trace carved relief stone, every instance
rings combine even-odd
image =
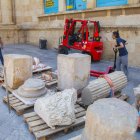
[[[77,91],[74,89],[67,89],[63,91],[55,93],[56,94],[47,95],[44,97],[37,100],[34,107],[35,112],[45,121],[48,125],[49,126],[53,129],[55,129],[55,126],[58,125],[69,125],[75,122],[76,121],[75,114],[75,110],[74,103],[76,102],[77,98]]]

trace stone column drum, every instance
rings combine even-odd
[[[64,55],[62,54],[58,55],[57,63],[58,71],[58,86],[61,90],[75,88],[77,90],[79,90],[87,86],[90,77],[90,73],[91,57],[88,55],[76,53],[72,53],[74,54]]]
[[[106,98],[104,99],[100,99],[93,104],[89,106],[86,115],[86,119],[85,128],[83,132],[81,140],[134,140],[136,131],[137,130],[138,120],[138,114],[137,110],[126,102],[123,101],[118,99],[112,98]]]
[[[13,24],[12,17],[12,4],[11,0],[1,0],[1,4],[2,18],[2,24]]]
[[[87,87],[85,87],[82,91],[82,101],[85,105],[89,105],[93,103],[95,101],[101,98],[109,97],[111,93],[111,88],[109,83],[103,78],[98,78],[98,79],[91,81]],[[114,72],[110,74],[107,75],[112,79],[112,80],[114,87],[114,91],[115,93],[123,89],[127,84],[127,79],[124,73],[120,71],[115,71],[117,72]]]

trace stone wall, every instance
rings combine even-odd
[[[3,25],[4,18],[2,15],[2,8],[0,8],[0,21],[2,25],[0,25],[0,35],[5,43],[9,44],[14,43],[28,43],[32,44],[39,45],[39,37],[43,37],[47,39],[47,44],[48,48],[58,48],[59,37],[63,35],[65,19],[72,17],[75,19],[82,19],[89,20],[100,21],[101,29],[100,35],[104,44],[104,47],[102,59],[104,60],[113,61],[114,59],[114,54],[112,48],[113,45],[115,45],[115,41],[112,38],[112,32],[116,30],[120,30],[120,36],[124,39],[129,43],[126,47],[127,47],[129,54],[129,65],[136,66],[140,67],[140,61],[138,61],[138,55],[140,55],[140,40],[139,42],[140,34],[140,5],[139,0],[128,0],[128,4],[126,5],[96,8],[96,0],[87,0],[87,9],[85,10],[70,11],[66,11],[66,0],[59,0],[59,13],[44,15],[44,0],[12,0],[12,20],[14,25]],[[0,0],[0,7],[3,4]],[[5,0],[8,1],[10,0]]]
[[[42,0],[15,0],[16,18],[16,24],[20,27],[24,27],[22,28],[29,27],[27,28],[33,27],[38,24],[38,15],[40,15],[44,13],[44,1]]]

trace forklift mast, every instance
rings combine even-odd
[[[92,59],[95,60],[100,60],[102,55],[103,47],[103,42],[100,41],[101,36],[100,38],[99,34],[100,30],[100,26],[98,21],[80,20],[73,20],[71,17],[70,19],[66,19],[65,22],[64,30],[63,41],[60,43],[63,45],[59,45],[59,52],[63,54],[68,54],[68,50],[71,48],[75,49],[80,50],[83,52],[81,53],[86,53],[90,55],[91,55]],[[89,24],[94,24],[93,27],[91,26],[93,29],[93,35],[89,36],[88,25]],[[76,25],[78,23],[81,23],[81,25],[79,30],[77,30]]]
[[[85,27],[88,31],[87,26],[87,24],[90,23],[94,23],[93,37],[99,37],[100,27],[98,20],[96,23],[96,21],[80,20],[66,19],[65,22],[64,35],[66,36],[69,31],[69,35],[71,35],[71,37],[74,33],[75,28],[76,24],[76,22],[79,22],[80,21],[82,25],[79,31],[78,32],[80,33],[84,25],[85,25]]]

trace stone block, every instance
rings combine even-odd
[[[79,90],[87,86],[90,77],[90,73],[91,57],[88,55],[76,53],[72,53],[74,54],[65,55],[61,55],[63,54],[58,55],[57,61],[58,71],[58,87],[62,90],[66,89],[75,88],[77,90]]]
[[[140,43],[136,44],[135,48],[135,52],[140,53]]]
[[[12,21],[12,1],[10,0],[3,0],[5,1],[1,1],[1,5],[2,17],[2,23],[5,24],[9,24],[10,23],[11,25]]]
[[[28,78],[32,78],[32,57],[26,55],[12,54],[6,54],[8,55],[4,55],[4,65],[7,69],[6,68],[7,79],[7,83],[10,88],[16,89],[24,83]]]
[[[23,37],[21,38],[19,38],[19,43],[25,43],[25,38]]]
[[[55,126],[58,125],[69,125],[75,122],[76,121],[75,114],[75,110],[74,103],[76,102],[77,98],[77,91],[74,89],[66,89],[68,90],[64,90],[64,91],[51,94],[37,100],[34,107],[35,112],[46,122],[48,126],[49,126],[53,129],[55,129]]]
[[[97,101],[93,104],[89,106],[86,115],[86,119],[85,128],[83,132],[81,140],[134,140],[135,138],[135,134],[137,130],[138,122],[138,114],[137,110],[126,102],[123,101],[118,99],[112,98],[104,98],[106,99],[101,99]]]

